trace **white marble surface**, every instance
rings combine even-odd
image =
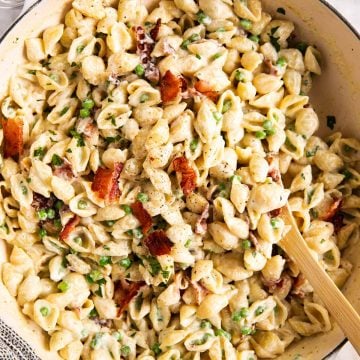
[[[360,0],[326,0],[331,4],[360,32]],[[12,11],[0,9],[0,35],[5,31],[16,18],[22,10],[18,8]],[[360,358],[348,342],[342,349],[335,354],[328,358],[328,360],[359,360]],[[36,1],[34,0],[25,0],[26,5],[24,6],[27,7]]]

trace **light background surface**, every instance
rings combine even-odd
[[[336,8],[354,27],[360,33],[360,0],[327,0],[327,2]],[[6,30],[21,12],[21,7],[12,11],[0,9],[0,35]],[[328,358],[328,360],[359,360],[360,358],[348,342],[340,351]],[[36,1],[34,0],[25,0],[25,8],[26,8]]]

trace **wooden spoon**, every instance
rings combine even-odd
[[[358,314],[338,288],[313,256],[300,232],[287,204],[282,210],[282,217],[285,223],[292,227],[280,242],[280,245],[289,256],[297,265],[304,276],[309,281],[315,292],[323,302],[357,352],[360,356],[360,318]]]

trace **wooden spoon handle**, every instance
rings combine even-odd
[[[283,209],[282,216],[286,224],[291,225],[291,229],[281,241],[280,244],[285,251],[295,262],[305,277],[311,284],[316,294],[318,295],[325,305],[360,356],[360,319],[359,315],[324,270],[314,258],[306,243],[298,229],[297,225],[287,204]]]

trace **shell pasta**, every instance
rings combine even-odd
[[[281,217],[281,209],[288,203],[300,230],[313,255],[337,285],[342,287],[351,273],[352,264],[342,257],[342,251],[358,238],[360,220],[358,188],[360,181],[358,170],[360,142],[336,132],[325,138],[316,136],[320,121],[308,98],[312,83],[321,73],[321,55],[315,46],[294,42],[295,25],[283,16],[266,13],[259,0],[160,0],[155,7],[147,8],[141,0],[74,0],[62,23],[48,28],[38,37],[24,40],[27,62],[18,66],[9,83],[8,94],[1,102],[0,155],[0,238],[9,243],[10,257],[1,267],[2,281],[23,312],[49,334],[49,348],[66,360],[118,360],[123,359],[164,360],[233,359],[248,360],[275,358],[285,352],[288,346],[304,337],[332,330],[332,319],[307,280],[278,244],[288,230]],[[333,130],[335,118],[329,115],[328,124]]]

